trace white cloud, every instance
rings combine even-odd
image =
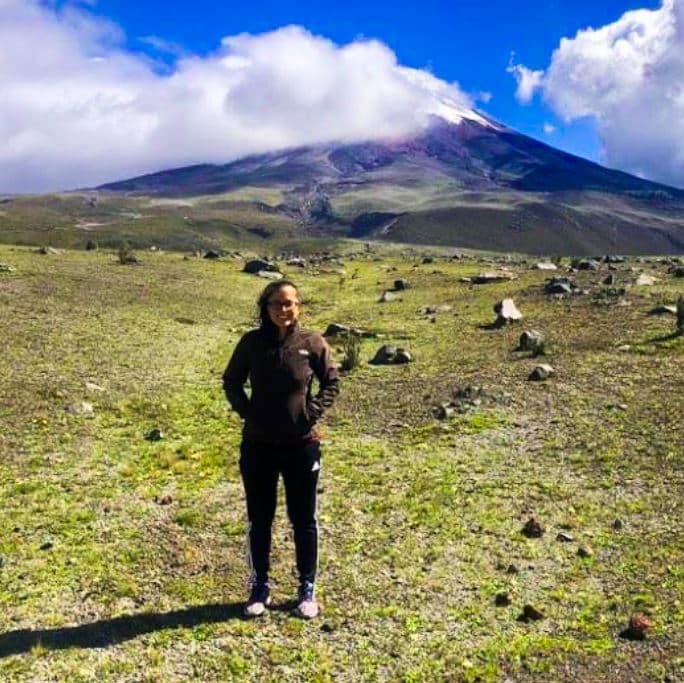
[[[556,132],[556,128],[553,124],[546,122],[543,125],[543,132],[547,135],[551,135]]]
[[[600,28],[580,30],[574,38],[563,38],[552,55],[550,66],[541,75],[534,89],[539,89],[545,101],[567,122],[580,117],[594,117],[602,143],[604,163],[653,179],[684,187],[684,0],[663,0],[662,5],[654,10],[642,9],[628,12],[614,22]],[[525,67],[515,67],[530,72]]]
[[[541,85],[544,74],[543,70],[532,70],[522,65],[510,63],[507,68],[507,72],[512,73],[516,79],[518,86],[516,92],[516,99],[521,103],[526,104],[530,102],[535,92]]]
[[[260,35],[243,34],[224,38],[216,52],[208,56],[182,55],[170,71],[162,74],[151,59],[126,51],[120,28],[83,10],[50,8],[36,0],[0,0],[0,81],[4,85],[0,107],[0,192],[41,191],[94,185],[147,172],[199,162],[225,162],[243,155],[285,147],[334,140],[348,141],[405,134],[424,125],[430,114],[469,110],[473,101],[454,84],[448,84],[425,71],[400,67],[392,50],[376,40],[358,40],[342,47],[293,25]]]

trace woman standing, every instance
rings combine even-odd
[[[251,591],[244,609],[245,617],[261,616],[269,602],[269,561],[272,524],[275,512],[278,478],[283,477],[288,515],[293,528],[299,584],[296,614],[304,618],[314,618],[319,611],[314,592],[318,555],[318,527],[316,517],[316,498],[320,464],[320,443],[314,425],[332,404],[339,391],[337,373],[328,345],[320,334],[302,329],[299,325],[301,300],[297,287],[289,280],[278,280],[267,285],[258,299],[260,327],[246,333],[239,341],[223,375],[223,385],[228,401],[244,421],[241,447],[240,468],[245,491],[249,524],[249,557],[251,568]],[[249,377],[252,396],[247,396],[243,387]],[[319,391],[312,395],[312,379],[318,379]]]

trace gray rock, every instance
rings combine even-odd
[[[529,376],[528,379],[531,381],[543,381],[547,379],[554,374],[554,370],[551,365],[547,364],[541,364],[536,366]]]
[[[472,278],[472,284],[485,284],[509,281],[515,279],[515,275],[507,271],[491,271],[487,272],[483,272]]]
[[[94,408],[93,404],[85,401],[68,405],[65,409],[69,414],[82,416],[89,417],[94,415]]]
[[[145,435],[145,439],[149,441],[154,442],[162,440],[164,437],[162,430],[158,428],[153,428]]]
[[[496,325],[501,326],[517,321],[522,320],[523,316],[514,303],[513,299],[507,298],[495,304],[493,308],[497,316],[495,323]]]
[[[579,260],[573,261],[572,266],[574,268],[577,270],[588,270],[595,271],[599,269],[600,265],[596,260],[590,259],[581,259]]]
[[[649,315],[653,316],[658,315],[675,315],[676,317],[677,312],[676,305],[661,305],[655,307],[649,311]]]
[[[276,265],[268,261],[261,259],[253,259],[246,262],[243,268],[243,272],[254,274],[264,271],[271,272],[277,272],[278,268]]]
[[[382,345],[376,352],[373,358],[370,362],[371,364],[378,365],[391,364],[397,352],[397,347],[390,345]]]
[[[655,284],[656,278],[652,276],[642,273],[637,278],[635,284],[639,286],[651,286]]]
[[[406,350],[402,348],[398,348],[393,360],[393,364],[406,364],[412,362],[412,357],[410,353]]]
[[[385,290],[380,296],[378,301],[379,303],[383,303],[390,302],[396,299],[395,295],[390,291],[389,290]]]
[[[549,262],[537,262],[532,268],[536,270],[549,271],[554,271],[558,269],[555,263]]]
[[[212,250],[209,250],[203,254],[202,258],[209,260],[216,260],[220,258],[220,254],[216,251]]]
[[[525,330],[521,335],[519,339],[519,350],[524,351],[530,351],[534,353],[537,353],[543,349],[545,341],[544,336],[542,333],[536,330]]]
[[[286,265],[304,268],[306,267],[307,263],[305,259],[301,257],[295,257],[286,261]]]
[[[546,282],[544,289],[546,294],[570,294],[573,292],[574,286],[572,282],[568,278],[562,277],[555,277]]]
[[[265,279],[274,280],[278,280],[283,278],[283,276],[280,272],[276,271],[265,270],[261,270],[256,273],[257,276]]]
[[[575,538],[570,534],[562,531],[557,534],[556,539],[557,541],[566,543],[573,542]]]
[[[411,286],[408,280],[404,279],[396,279],[394,282],[394,290],[397,291],[402,291],[407,289]]]
[[[0,263],[0,273],[11,273],[15,271],[15,268],[11,266],[8,264]]]

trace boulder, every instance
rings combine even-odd
[[[389,290],[385,290],[380,296],[378,301],[379,303],[383,303],[392,301],[396,299],[395,295],[390,291]]]
[[[304,268],[306,267],[307,263],[305,259],[301,257],[293,257],[286,261],[286,265]]]
[[[497,316],[495,323],[498,326],[502,326],[517,321],[522,320],[523,316],[514,303],[513,299],[507,298],[495,304],[493,308]]]
[[[512,280],[516,277],[512,273],[505,271],[487,271],[479,274],[471,279],[473,284],[485,284],[508,281]]]
[[[402,348],[389,345],[383,345],[376,353],[369,363],[376,365],[405,364],[411,362],[412,358],[409,352]]]
[[[536,330],[525,330],[521,335],[519,341],[519,350],[524,351],[530,351],[534,353],[537,353],[543,350],[545,340],[543,334]]]
[[[269,272],[277,272],[278,268],[276,265],[268,261],[261,259],[253,259],[246,262],[243,268],[243,272],[253,274],[257,274],[264,271]]]
[[[396,279],[394,282],[394,290],[397,291],[402,291],[407,289],[410,288],[410,284],[408,280],[404,279]]]
[[[653,316],[658,315],[677,315],[677,310],[676,305],[661,305],[655,307],[649,311],[649,315]]]
[[[581,259],[572,262],[572,267],[577,270],[588,270],[595,271],[599,269],[600,265],[596,260],[592,259]]]
[[[278,280],[283,278],[283,276],[280,272],[276,271],[264,270],[260,270],[255,274],[259,277],[272,280]]]
[[[555,372],[552,366],[548,364],[541,364],[536,366],[529,376],[528,379],[531,381],[544,381],[554,374]]]
[[[216,260],[220,258],[220,254],[217,251],[213,250],[209,250],[204,253],[202,257],[205,259],[210,260]]]
[[[554,271],[558,269],[555,263],[549,262],[537,262],[532,268],[536,270],[549,271]]]
[[[544,288],[545,294],[572,294],[575,288],[573,283],[570,279],[563,277],[554,277],[547,281]]]

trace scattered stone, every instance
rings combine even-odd
[[[404,279],[396,279],[394,282],[394,290],[397,291],[402,291],[410,288],[410,284],[408,280]]]
[[[259,277],[272,280],[278,280],[283,278],[283,276],[280,272],[276,271],[259,271],[255,274]]]
[[[588,270],[595,271],[599,269],[600,265],[596,260],[590,259],[581,259],[572,262],[572,267],[577,270]]]
[[[40,547],[40,550],[44,551],[51,550],[54,546],[53,542],[49,541],[45,541]]]
[[[15,268],[11,266],[8,264],[0,263],[0,273],[11,273],[15,271]]]
[[[447,304],[442,304],[438,306],[424,306],[419,309],[419,312],[425,315],[435,315],[441,313],[448,312],[452,310],[451,306]]]
[[[335,629],[332,625],[326,622],[321,625],[320,630],[324,633],[333,633]]]
[[[545,615],[541,610],[530,604],[524,605],[522,613],[519,615],[518,620],[523,622],[536,621],[544,619]]]
[[[507,592],[503,592],[496,594],[494,601],[496,606],[500,607],[504,607],[509,606],[512,602],[511,595]]]
[[[555,372],[552,366],[548,364],[540,364],[534,368],[528,377],[528,381],[544,381],[554,374]]]
[[[432,414],[436,419],[443,420],[448,419],[454,415],[454,409],[449,402],[446,402],[432,408]]]
[[[491,271],[487,272],[483,272],[471,279],[473,284],[485,284],[508,281],[512,280],[516,277],[511,273],[507,271],[502,271],[494,272]]]
[[[306,268],[307,263],[305,259],[301,257],[294,257],[286,261],[286,265],[298,267],[302,268]]]
[[[92,382],[87,381],[86,380],[85,385],[86,390],[92,393],[100,393],[105,391],[105,389],[99,385]]]
[[[430,264],[434,263],[434,258],[431,256],[425,256],[422,260],[422,264]]]
[[[593,556],[593,551],[590,547],[586,546],[582,546],[578,548],[577,552],[577,556],[581,558],[589,558]]]
[[[497,314],[497,318],[494,324],[497,326],[503,326],[516,321],[522,320],[523,316],[514,303],[513,299],[507,298],[495,304],[493,308],[495,313]]]
[[[73,415],[77,415],[89,417],[94,415],[94,408],[93,404],[85,401],[76,403],[66,406],[65,411]]]
[[[145,435],[145,439],[152,442],[161,441],[164,437],[163,432],[158,428],[153,428]]]
[[[526,330],[520,335],[518,350],[523,351],[529,351],[535,354],[539,354],[544,351],[545,340],[543,334],[536,330]]]
[[[642,273],[637,278],[635,284],[639,286],[651,286],[655,284],[656,278],[652,276]]]
[[[473,282],[473,280],[471,277],[467,277],[463,276],[465,277],[460,277],[458,281],[462,283],[468,283],[468,284]]]
[[[538,538],[542,536],[545,532],[545,528],[541,522],[536,520],[533,516],[524,524],[522,531],[523,535],[529,538]]]
[[[623,521],[619,518],[617,518],[613,521],[612,528],[617,531],[622,530],[623,526]]]
[[[325,337],[335,337],[345,335],[351,333],[351,334],[365,338],[373,338],[377,336],[376,333],[358,328],[352,328],[346,325],[335,323],[330,323],[322,335]]]
[[[627,344],[625,344],[618,346],[617,349],[620,352],[627,352],[631,350],[631,345]]]
[[[556,539],[557,541],[567,543],[572,542],[574,541],[574,537],[570,534],[566,532],[562,531],[557,534]]]
[[[613,285],[615,281],[615,276],[611,273],[610,273],[602,280],[602,284],[604,285],[611,286]]]
[[[676,317],[677,312],[676,305],[661,305],[657,306],[650,310],[648,314],[652,316],[659,315],[675,315]]]
[[[395,296],[391,291],[385,289],[379,298],[378,302],[380,303],[384,303],[393,301],[396,297]]]
[[[573,282],[567,278],[563,277],[554,277],[547,281],[544,287],[545,293],[550,294],[572,294],[575,288],[576,288]]]
[[[375,356],[371,359],[370,363],[374,365],[380,365],[403,364],[410,362],[412,359],[409,353],[405,349],[392,346],[393,345],[384,345],[376,352]]]
[[[518,567],[514,564],[509,564],[506,570],[506,573],[511,574],[516,574],[520,571]]]
[[[630,640],[640,641],[646,639],[646,633],[652,626],[652,622],[646,615],[639,613],[635,613],[630,616],[628,627],[619,634],[622,638]]]
[[[614,264],[621,263],[625,262],[625,257],[616,255],[606,255],[603,257],[603,261],[607,263]]]
[[[36,250],[38,254],[47,255],[57,255],[61,253],[58,249],[51,247],[47,246],[43,246]]]
[[[278,272],[278,267],[274,264],[268,261],[261,259],[253,259],[246,262],[242,271],[251,274],[258,274],[263,271],[270,272]]]
[[[554,271],[558,269],[555,263],[549,262],[538,262],[532,267],[537,270],[548,271]]]
[[[178,317],[174,320],[179,323],[189,325],[193,325],[197,323],[194,319],[186,317]]]
[[[173,497],[169,492],[160,496],[154,496],[154,502],[161,506],[165,506],[169,505],[173,503]]]

